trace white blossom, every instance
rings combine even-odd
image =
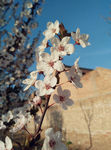
[[[74,102],[69,98],[70,96],[70,91],[66,89],[67,90],[62,90],[61,86],[60,85],[57,89],[57,94],[55,94],[54,93],[53,98],[55,102],[60,104],[62,107],[62,108],[66,110],[67,108],[67,106],[71,106]]]
[[[1,121],[0,119],[0,130],[3,129],[7,128],[6,127],[3,123],[2,119]]]
[[[37,14],[40,15],[41,15],[42,9],[43,8],[39,8],[37,11]]]
[[[80,79],[82,75],[82,73],[80,69],[79,68],[78,64],[79,58],[75,61],[75,62],[73,66],[71,67],[69,71],[65,72],[69,81],[77,88],[81,88],[82,86],[81,82],[80,84]]]
[[[36,80],[35,87],[38,88],[37,94],[40,96],[49,95],[54,91],[53,87],[55,86],[57,82],[57,78],[51,75],[50,76],[46,76],[44,79],[44,81],[38,80],[37,82]]]
[[[73,44],[69,44],[70,37],[66,37],[68,36],[65,37],[60,41],[58,38],[54,37],[51,39],[51,44],[52,42],[53,47],[51,47],[51,52],[55,51],[56,50],[59,54],[60,56],[64,56],[68,54],[72,54],[74,52],[74,48]]]
[[[25,8],[32,8],[33,6],[31,2],[26,2],[25,6],[27,7]]]
[[[13,128],[9,131],[14,133],[17,132],[22,129],[25,125],[27,121],[27,120],[24,115],[20,114],[19,114],[18,118],[15,119],[15,123],[13,127]]]
[[[78,62],[79,62],[80,57],[75,60],[77,61],[75,61],[73,66],[72,66],[77,74],[81,77],[82,77],[82,72],[79,68]]]
[[[43,150],[68,150],[65,144],[63,143],[62,142],[62,136],[61,132],[57,131],[59,132],[54,133],[53,129],[52,128],[48,128],[45,132],[45,138],[44,143],[42,149]]]
[[[6,135],[5,142],[5,143],[1,141],[0,142],[0,150],[12,150],[12,146],[13,148],[12,143],[12,142],[10,138],[7,136]]]
[[[35,82],[37,78],[37,71],[34,71],[30,73],[30,79],[26,79],[22,81],[22,83],[27,85],[25,89],[23,90],[25,91],[29,89],[32,85],[34,85]]]
[[[9,121],[14,118],[13,117],[12,111],[8,111],[8,113],[2,115],[2,121],[5,122],[11,122]]]
[[[47,46],[48,39],[47,41],[46,37],[41,43],[41,44],[37,49],[38,51],[42,51],[42,53]]]
[[[85,47],[90,45],[89,41],[88,43],[89,35],[88,34],[84,34],[80,35],[80,30],[81,29],[77,28],[76,33],[72,32],[71,33],[72,38],[73,38],[76,43],[76,44],[80,44],[84,49]]]
[[[37,3],[39,1],[37,0],[33,0],[33,2]]]
[[[56,23],[48,22],[47,27],[47,31],[46,29],[43,33],[47,39],[50,39],[55,36],[55,34],[59,33],[59,21],[57,20],[54,22]]]
[[[31,102],[31,103],[33,106],[37,106],[37,105],[41,104],[42,101],[40,96],[36,95],[38,96],[35,96]]]
[[[9,131],[12,132],[16,132],[24,128],[25,125],[27,125],[28,121],[29,123],[33,116],[29,113],[31,112],[28,112],[28,109],[27,112],[23,113],[22,112],[22,111],[17,114],[15,120],[14,119],[15,123],[14,126],[12,130]]]
[[[54,70],[60,71],[59,72],[64,70],[64,66],[62,62],[59,60],[59,56],[57,52],[55,50],[53,53],[52,52],[50,56],[48,53],[42,53],[40,57],[40,61],[38,62],[37,67],[38,72],[42,72],[40,71],[44,72],[45,75],[49,75],[53,73]]]

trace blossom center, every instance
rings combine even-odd
[[[64,51],[64,48],[61,44],[58,48],[59,51]]]
[[[54,62],[50,62],[48,63],[52,68],[54,66]]]
[[[65,101],[65,100],[63,96],[61,96],[59,97],[61,102]]]
[[[78,71],[75,67],[75,72],[78,73]]]
[[[55,146],[56,142],[54,140],[50,140],[49,142],[49,146],[52,148]]]
[[[52,31],[54,33],[56,33],[56,29],[53,28]]]
[[[45,84],[46,91],[47,90],[51,88],[52,87],[48,84]]]
[[[77,39],[76,42],[77,45],[80,45],[79,39]]]
[[[76,77],[71,77],[71,81],[77,80],[76,79]]]

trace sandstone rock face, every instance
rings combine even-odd
[[[89,149],[94,150],[111,150],[111,70],[102,68],[96,68],[96,70],[90,71],[87,73],[81,78],[81,82],[83,86],[82,88],[77,88],[71,83],[67,82],[66,83],[67,79],[65,72],[61,73],[60,76],[60,83],[65,83],[61,85],[62,90],[66,89],[69,90],[71,94],[70,97],[74,102],[74,105],[70,106],[69,106],[67,110],[63,110],[59,104],[55,105],[48,110],[44,121],[43,128],[53,127],[56,130],[61,130],[63,133],[64,137],[66,141],[72,141],[73,145],[73,146],[76,150],[77,148],[83,150]],[[50,104],[54,102],[53,99],[53,95],[58,92],[56,88],[54,92],[51,96],[50,103]]]

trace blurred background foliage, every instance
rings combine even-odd
[[[43,1],[44,0],[2,0],[0,2],[0,114],[2,114],[15,107],[22,105],[25,102],[23,101],[28,99],[30,93],[29,90],[27,92],[23,92],[23,86],[22,82],[29,74],[29,69],[32,65],[34,63],[35,55],[35,49],[37,45],[38,41],[40,37],[40,31],[38,31],[38,23],[39,21],[37,16],[41,14]]]

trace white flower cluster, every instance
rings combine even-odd
[[[26,88],[23,90],[27,90],[30,86],[34,85],[36,89],[37,87],[37,91],[36,93],[38,97],[44,96],[47,95],[51,95],[51,94],[56,86],[57,82],[57,77],[53,75],[54,71],[60,72],[65,70],[65,67],[63,63],[62,62],[63,57],[67,55],[72,55],[70,54],[74,53],[75,47],[74,47],[76,44],[85,47],[89,45],[88,39],[89,35],[88,34],[84,34],[80,35],[80,31],[78,27],[76,32],[72,32],[71,35],[69,36],[65,35],[59,35],[63,32],[59,31],[61,30],[59,21],[57,20],[56,19],[55,23],[49,22],[48,21],[47,28],[43,33],[43,34],[45,37],[41,43],[41,44],[37,49],[37,70],[32,72],[31,74],[31,78],[30,79],[26,79],[22,82],[25,84],[26,84]],[[82,75],[78,65],[79,57],[75,62],[74,64],[66,74],[68,78],[69,82],[71,82],[74,86],[78,88],[82,87],[82,85],[80,82],[80,78]],[[54,98],[55,102],[62,104],[62,108],[66,109],[67,107],[64,105],[70,105],[73,103],[69,100],[68,102],[68,97],[64,91],[62,94],[62,90],[58,90],[59,97],[58,98],[55,94]],[[45,76],[43,81],[41,80],[37,80],[37,73],[41,74],[41,73]],[[72,36],[72,38],[75,42],[76,43],[72,44],[70,42],[71,37],[70,36]],[[49,48],[50,48],[50,54],[44,51]],[[40,100],[40,98],[37,99]]]
[[[41,101],[42,103],[42,97],[49,97],[53,93],[55,88],[57,87],[57,94],[54,95],[53,98],[55,102],[60,104],[65,111],[69,105],[70,106],[73,105],[74,101],[69,98],[70,96],[70,91],[68,90],[62,90],[62,88],[59,84],[57,85],[58,78],[58,74],[64,70],[68,79],[68,82],[72,83],[76,88],[81,88],[82,84],[80,83],[80,79],[82,75],[82,73],[78,65],[79,58],[75,61],[73,66],[67,71],[65,71],[65,67],[62,61],[63,57],[67,55],[71,55],[74,51],[75,49],[74,45],[80,45],[83,47],[90,45],[88,41],[89,35],[85,34],[80,35],[80,31],[78,28],[76,32],[73,32],[69,35],[62,24],[62,29],[60,23],[59,25],[59,21],[55,21],[55,23],[49,22],[48,21],[47,28],[43,33],[45,37],[41,44],[37,49],[37,60],[38,58],[37,66],[37,70],[34,71],[30,73],[30,78],[24,80],[22,83],[26,85],[24,91],[28,90],[31,86],[33,86],[37,89],[36,94],[32,101],[31,101],[27,104],[24,105],[24,107],[19,107],[7,112],[7,113],[1,116],[0,123],[0,129],[2,129],[7,128],[7,124],[10,124],[11,120],[15,122],[13,126],[14,127],[10,129],[10,132],[16,132],[24,128],[31,119],[33,117],[30,112],[32,107],[36,107],[39,106],[41,110],[42,114]],[[43,146],[42,150],[67,150],[66,146],[62,143],[62,137],[60,133],[61,132],[58,132],[54,133],[52,128],[50,128],[46,130],[45,135],[46,137]],[[1,140],[0,143],[0,147],[4,150],[10,150],[12,149],[12,145],[11,140],[7,137],[6,137],[5,141],[5,145]],[[41,74],[45,75],[43,80],[38,79],[38,75],[40,75]],[[75,43],[73,44],[70,43],[71,35],[73,40],[74,38]],[[26,7],[30,8],[32,7],[31,3],[27,3]],[[50,48],[50,53],[45,52],[45,50]],[[48,104],[46,109],[50,108],[49,107]]]
[[[10,124],[11,120],[13,120],[15,122],[13,126],[9,131],[14,133],[17,132],[25,127],[26,124],[27,126],[27,124],[33,117],[30,113],[31,105],[29,104],[25,104],[25,105],[24,107],[20,107],[16,108],[11,111],[8,111],[5,115],[4,113],[1,117],[0,124],[0,130],[3,129],[7,128],[7,124]],[[37,121],[36,123],[38,123]]]
[[[27,87],[26,86],[25,90],[29,88],[32,84],[37,88],[37,93],[36,91],[37,96],[33,99],[35,101],[32,103],[40,104],[41,102],[41,98],[39,97],[44,96],[51,95],[55,88],[57,83],[57,78],[56,74],[55,76],[53,75],[54,71],[59,72],[63,71],[65,70],[65,66],[62,62],[63,57],[70,54],[74,53],[75,47],[73,46],[77,45],[81,45],[83,48],[91,44],[88,41],[89,36],[88,34],[84,34],[80,35],[80,30],[78,27],[76,32],[72,32],[71,34],[72,38],[75,42],[74,44],[69,43],[70,41],[70,36],[65,35],[68,33],[63,34],[65,30],[63,25],[61,29],[60,26],[59,21],[55,21],[55,23],[50,22],[47,24],[47,28],[43,33],[45,37],[41,43],[37,50],[37,71],[40,75],[41,73],[44,75],[44,79],[35,81],[35,78],[26,79],[24,83],[26,83]],[[42,150],[67,150],[67,147],[62,142],[62,140],[60,132],[53,133],[55,132],[52,130],[54,129],[50,128],[46,130],[45,134],[45,138]],[[71,82],[76,88],[80,88],[83,86],[80,82],[80,78],[82,75],[82,73],[78,65],[79,58],[75,61],[74,65],[69,69],[70,70],[65,72],[69,82]],[[55,102],[60,104],[61,105],[63,109],[67,109],[67,106],[71,106],[74,102],[69,98],[70,96],[70,91],[68,90],[62,90],[61,86],[60,85],[57,89],[57,94],[54,95],[53,98]],[[50,54],[44,51],[50,47]],[[25,82],[28,81],[29,79],[29,82]],[[59,31],[62,30],[64,31]],[[60,34],[63,33],[62,35]]]
[[[13,107],[26,100],[29,98],[29,91],[28,91],[24,93],[23,90],[23,84],[21,84],[24,79],[29,75],[29,71],[28,69],[34,62],[33,56],[35,52],[33,51],[35,48],[38,42],[39,37],[38,24],[38,20],[37,16],[41,14],[42,10],[42,6],[43,0],[26,0],[22,1],[22,0],[18,1],[10,0],[0,0],[0,115],[7,112],[6,108],[7,106],[9,110],[14,109],[12,108],[12,104],[13,102]],[[34,32],[36,36],[32,36],[33,31]],[[11,22],[11,27],[10,25]]]
[[[74,39],[76,44],[81,45],[84,49],[85,47],[90,45],[89,41],[88,43],[89,35],[88,34],[84,34],[80,35],[80,30],[81,29],[77,28],[76,33],[72,32],[71,35],[73,39]]]
[[[65,144],[63,143],[62,142],[62,136],[60,132],[59,131],[55,133],[54,132],[52,128],[48,128],[45,132],[45,138],[44,143],[42,149],[43,150],[68,150]]]
[[[12,150],[12,148],[13,148],[11,139],[7,136],[6,136],[5,140],[5,144],[3,141],[0,141],[0,150]]]

